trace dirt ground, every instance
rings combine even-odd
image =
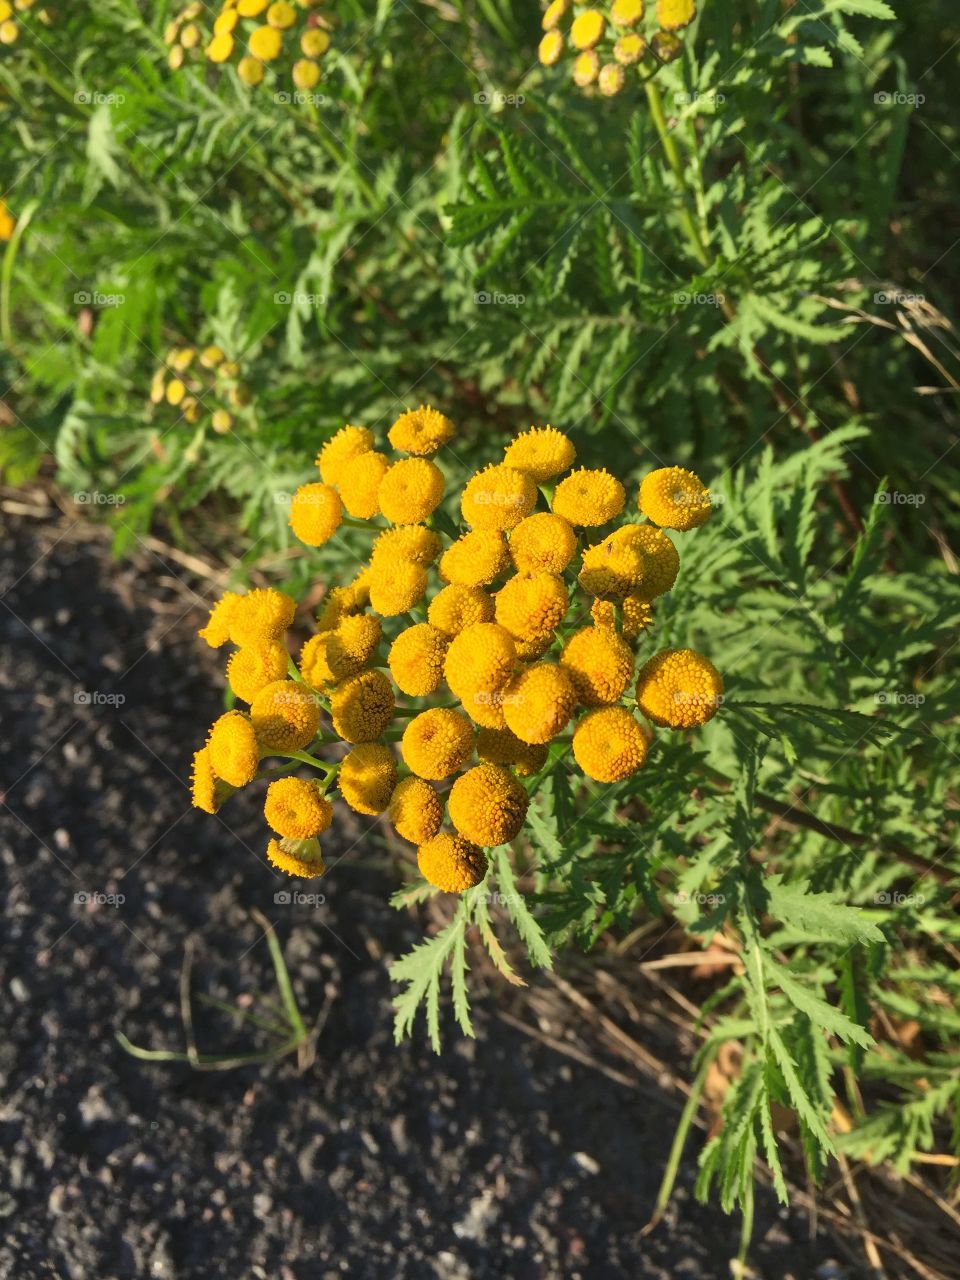
[[[0,701],[5,741],[0,768],[0,849],[6,878],[0,969],[5,1032],[0,1043],[0,1276],[6,1280],[129,1280],[215,1277],[309,1280],[333,1277],[548,1280],[696,1280],[730,1277],[740,1223],[694,1202],[695,1152],[690,1146],[667,1219],[644,1237],[677,1116],[675,1099],[619,1083],[518,1030],[499,1016],[506,994],[492,986],[476,1005],[476,1042],[450,1035],[444,1056],[434,1057],[421,1034],[399,1048],[393,1045],[387,965],[422,935],[423,921],[387,905],[394,882],[364,828],[323,884],[322,906],[277,904],[274,895],[288,885],[264,860],[265,834],[256,796],[237,796],[217,819],[192,811],[186,787],[191,751],[221,706],[215,659],[193,637],[211,587],[153,553],[118,564],[105,542],[57,512],[45,518],[0,512]],[[194,988],[232,1002],[275,990],[267,947],[249,912],[257,906],[275,925],[305,1017],[328,1009],[313,1065],[300,1075],[294,1059],[217,1074],[135,1060],[115,1040],[119,1029],[139,1045],[183,1049],[178,984],[186,940],[195,936]],[[854,1280],[828,1235],[811,1241],[808,1217],[760,1195],[752,1273],[767,1280]],[[249,1033],[223,1016],[198,1007],[196,1029],[202,1051],[249,1048]]]

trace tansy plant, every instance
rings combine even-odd
[[[569,62],[571,75],[577,86],[588,92],[598,91],[603,96],[614,96],[624,88],[629,70],[635,68],[641,80],[651,79],[660,67],[680,57],[684,48],[678,32],[692,24],[698,14],[695,0],[613,0],[607,7],[574,4],[569,0],[551,0],[542,18],[543,35],[538,48],[539,60],[546,68]]]
[[[188,5],[165,27],[164,38],[170,49],[167,62],[176,71],[191,56],[204,59],[215,67],[235,63],[237,75],[248,86],[257,86],[264,82],[268,71],[283,73],[299,91],[313,90],[322,79],[321,60],[331,45],[331,20],[317,11],[318,0],[223,0],[218,13],[199,1]]]
[[[687,648],[657,648],[650,638],[655,600],[672,589],[680,565],[677,549],[666,530],[692,530],[711,515],[710,493],[693,473],[679,467],[658,468],[644,478],[629,515],[625,485],[606,469],[575,468],[576,447],[553,427],[533,427],[510,442],[501,459],[470,476],[459,495],[460,529],[442,511],[445,477],[431,456],[454,437],[454,424],[436,409],[421,407],[398,418],[388,433],[399,460],[377,450],[369,430],[348,424],[323,447],[317,459],[321,479],[302,486],[292,497],[289,524],[306,546],[321,547],[346,523],[370,530],[369,560],[349,584],[333,588],[295,664],[283,641],[297,609],[293,598],[270,588],[222,597],[200,634],[213,648],[233,644],[226,679],[245,710],[230,710],[215,722],[194,761],[193,803],[213,814],[235,789],[269,776],[264,813],[274,835],[266,849],[271,863],[294,876],[313,877],[325,872],[319,839],[333,823],[335,796],[360,815],[384,814],[400,837],[414,844],[426,887],[459,895],[483,885],[493,871],[512,883],[504,846],[520,840],[531,799],[561,761],[587,785],[623,783],[645,765],[653,727],[695,729],[717,714],[724,682],[708,658]],[[312,777],[277,776],[271,758],[313,770]],[[530,930],[530,915],[515,893],[513,914],[522,931]],[[413,1013],[401,1006],[405,1026]]]

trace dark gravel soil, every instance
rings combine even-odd
[[[438,1060],[419,1037],[397,1049],[392,1040],[387,963],[417,940],[423,923],[388,907],[390,877],[356,861],[375,852],[363,838],[324,882],[324,906],[275,904],[283,883],[262,859],[265,834],[254,796],[235,798],[219,820],[191,811],[185,786],[190,752],[219,707],[214,661],[192,637],[204,602],[184,583],[184,570],[145,553],[137,562],[113,563],[103,542],[58,515],[47,520],[0,513],[0,698],[5,742],[0,767],[0,850],[5,871],[5,917],[0,958],[4,1032],[0,1046],[0,1277],[19,1280],[208,1277],[308,1280],[314,1277],[645,1277],[684,1280],[729,1276],[739,1224],[693,1202],[691,1156],[667,1219],[647,1238],[639,1233],[650,1214],[677,1113],[672,1103],[623,1087],[524,1035],[496,1016],[498,992],[479,1001],[476,1042],[455,1039]],[[267,948],[248,912],[258,906],[277,926],[300,1006],[312,1018],[329,1004],[314,1063],[301,1075],[294,1059],[217,1074],[135,1060],[118,1046],[118,1028],[137,1044],[183,1049],[178,984],[186,939],[197,935],[193,988],[234,1002],[275,990]],[[774,1280],[836,1276],[830,1240],[808,1243],[808,1223],[760,1196],[753,1273]],[[251,1033],[208,1008],[196,1006],[200,1050],[244,1050]],[[122,903],[77,900],[77,895],[123,895]]]

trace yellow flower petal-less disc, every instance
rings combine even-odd
[[[420,777],[431,780],[441,780],[457,772],[469,758],[473,751],[474,733],[471,723],[461,711],[451,708],[431,708],[410,720],[401,738],[401,754],[409,769]]]
[[[433,838],[440,830],[443,814],[443,806],[439,796],[430,783],[418,777],[412,776],[404,779],[398,783],[390,798],[388,813],[389,820],[402,838],[416,845],[420,845]]]
[[[278,835],[287,839],[304,840],[317,836],[330,827],[333,814],[332,804],[321,793],[317,782],[294,777],[276,779],[269,785],[265,799],[264,812],[267,823]]]
[[[699,527],[709,518],[712,508],[709,491],[694,473],[681,467],[669,467],[656,470],[644,477],[640,487],[638,504],[643,515],[660,527],[684,531]]]
[[[418,850],[418,865],[422,875],[431,884],[445,892],[460,893],[480,883],[486,874],[487,858],[483,851],[458,835],[442,832],[420,846]]]
[[[586,776],[603,783],[620,782],[634,773],[644,764],[647,752],[647,740],[641,726],[632,714],[623,707],[610,706],[588,712],[579,722],[574,731],[572,748],[575,760]]]
[[[370,742],[354,746],[343,759],[338,776],[341,793],[347,804],[356,812],[370,816],[384,812],[387,808],[397,782],[396,760],[392,751],[384,744]]]
[[[678,729],[702,726],[715,715],[723,699],[724,683],[718,671],[706,657],[689,649],[665,649],[651,657],[638,672],[636,693],[638,706],[642,713],[656,725]]]
[[[448,816],[459,834],[479,847],[492,847],[512,841],[520,831],[527,811],[528,801],[526,790],[506,768],[490,763],[483,763],[466,771],[455,780],[448,797]]]

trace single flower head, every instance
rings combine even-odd
[[[440,829],[443,815],[443,805],[435,789],[427,781],[411,775],[399,782],[391,795],[388,810],[389,820],[402,838],[416,845],[420,845],[433,838]]]
[[[425,458],[413,457],[395,462],[385,474],[378,489],[378,498],[381,512],[391,523],[399,525],[420,524],[429,517],[442,500],[444,491],[443,475],[437,465]]]
[[[592,48],[602,40],[605,29],[606,21],[602,12],[596,9],[585,9],[574,20],[571,30],[571,41],[577,49],[583,50]]]
[[[503,696],[503,711],[506,724],[521,741],[533,744],[546,744],[561,732],[573,715],[577,700],[575,688],[569,674],[562,668],[549,662],[540,662],[524,670],[507,686]]]
[[[428,575],[426,570],[419,565],[408,561],[397,561],[391,564],[382,563],[371,570],[369,582],[371,607],[384,617],[398,616],[411,610],[422,598],[428,586]]]
[[[381,670],[369,670],[352,677],[336,687],[331,693],[330,702],[334,730],[345,742],[362,743],[374,741],[384,733],[393,718],[395,702],[390,680]]]
[[[464,521],[475,529],[494,531],[512,529],[531,512],[537,500],[537,485],[528,473],[501,464],[489,466],[472,476],[464,488],[461,497],[461,510]]]
[[[316,547],[324,544],[334,535],[342,520],[343,511],[340,497],[334,488],[324,483],[314,482],[300,487],[292,496],[288,521],[296,537],[309,546]]]
[[[525,789],[507,769],[491,763],[481,763],[462,774],[454,782],[448,798],[448,815],[459,834],[479,847],[491,847],[507,843],[515,838],[521,829],[527,811],[528,799]]]
[[[724,694],[724,683],[718,671],[706,657],[689,649],[665,649],[648,660],[638,673],[636,694],[639,709],[653,724],[678,729],[696,727],[704,724],[716,714]]]
[[[661,527],[683,531],[699,527],[708,519],[712,509],[709,491],[694,473],[681,467],[669,467],[656,470],[646,476],[641,483],[639,494],[639,509],[652,523]]]
[[[400,633],[394,641],[389,651],[388,662],[393,679],[401,691],[411,697],[423,697],[435,692],[443,681],[443,669],[449,638],[429,623],[419,623]]]
[[[439,568],[440,577],[447,583],[456,583],[466,586],[481,586],[490,584],[509,567],[510,561],[508,548],[503,533],[499,530],[475,529],[465,534],[451,544],[441,558]]]
[[[428,608],[428,622],[450,639],[475,623],[493,621],[495,608],[493,599],[480,587],[451,583],[435,595]]]
[[[249,704],[258,692],[266,685],[284,678],[288,669],[288,655],[285,646],[278,640],[262,640],[236,650],[228,661],[226,672],[229,685],[236,697]]]
[[[673,32],[690,25],[696,17],[697,9],[695,0],[657,0],[656,9],[657,21],[664,32]]]
[[[504,723],[501,696],[517,665],[516,648],[510,633],[497,623],[480,623],[467,628],[452,640],[445,661],[445,676],[449,687],[475,722],[492,727],[503,727]]]
[[[205,746],[194,754],[192,777],[192,803],[194,807],[210,814],[215,814],[226,800],[233,794],[236,788],[216,776],[210,760],[209,746]]]
[[[587,712],[579,722],[574,731],[572,748],[575,760],[586,776],[604,783],[618,782],[632,775],[644,764],[647,752],[647,740],[639,723],[625,707],[611,706]]]
[[[462,712],[451,708],[432,708],[412,718],[405,729],[401,742],[401,754],[408,768],[420,777],[431,780],[441,780],[457,772],[472,754],[474,742],[473,726]]]
[[[229,613],[229,639],[235,644],[242,647],[267,640],[280,640],[293,620],[297,603],[288,595],[270,588],[257,589],[237,598]]]
[[[624,488],[620,481],[604,469],[579,468],[573,471],[558,484],[554,492],[552,508],[554,513],[563,517],[576,526],[595,526],[604,524],[618,515],[623,508],[626,497]]]
[[[460,893],[479,884],[484,878],[487,868],[487,858],[482,850],[460,836],[445,832],[441,832],[420,846],[418,850],[418,865],[422,875],[429,883],[445,892]]]
[[[271,782],[266,793],[264,810],[266,821],[273,831],[285,839],[304,840],[317,836],[331,826],[333,811],[331,803],[322,794],[317,782],[294,777],[284,777]]]
[[[520,572],[510,578],[496,595],[496,622],[518,640],[533,640],[550,635],[565,617],[569,602],[567,589],[561,577],[549,572]]]
[[[251,704],[250,715],[259,744],[269,751],[290,752],[299,751],[311,743],[319,730],[320,712],[315,696],[303,685],[293,680],[280,680],[267,685],[257,693]]]
[[[396,761],[393,752],[384,744],[368,742],[353,747],[343,759],[338,776],[339,787],[345,801],[355,812],[372,816],[381,813],[387,809],[397,781]]]
[[[633,655],[629,646],[612,629],[593,626],[582,628],[567,640],[561,655],[561,664],[571,677],[580,703],[585,706],[598,706],[617,702],[623,694],[633,673]]]
[[[516,569],[530,572],[543,571],[560,575],[574,557],[578,540],[572,526],[561,516],[548,512],[537,512],[527,517],[512,531],[509,542],[510,557]]]
[[[390,444],[398,451],[420,456],[427,456],[434,453],[454,436],[455,428],[450,419],[433,408],[422,406],[418,409],[404,413],[395,421],[388,433]]]
[[[442,549],[441,539],[434,531],[420,524],[410,524],[387,530],[381,533],[373,543],[370,560],[371,570],[377,570],[401,560],[427,568],[436,560]]]
[[[538,485],[548,481],[572,466],[576,456],[574,445],[562,432],[548,425],[544,427],[533,427],[517,436],[505,449],[504,462],[507,466],[527,473]]]
[[[244,787],[255,777],[259,766],[260,752],[255,728],[250,719],[240,711],[230,711],[219,717],[211,728],[207,742],[208,761],[215,775],[236,788]]]
[[[267,857],[272,864],[290,875],[302,878],[312,878],[322,876],[326,870],[318,839],[314,837],[302,840],[283,838],[279,840],[270,840],[267,849]]]

